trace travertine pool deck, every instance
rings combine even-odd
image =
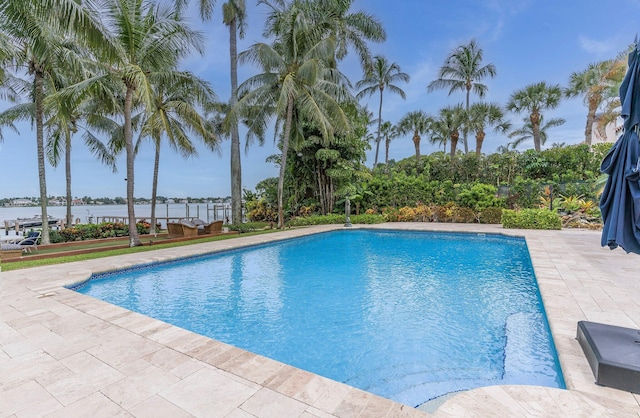
[[[319,226],[270,234],[87,261],[0,273],[0,417],[111,417],[122,416],[151,417],[417,417],[429,414],[190,332],[69,290],[62,287],[87,279],[92,273],[265,242],[338,228],[334,226]],[[507,234],[526,237],[568,390],[526,386],[492,386],[454,394],[441,403],[427,405],[425,409],[437,417],[472,416],[583,416],[640,417],[640,395],[594,385],[594,377],[575,337],[578,320],[586,320],[640,329],[640,256],[600,247],[600,232],[581,230],[543,231],[503,230],[500,226],[459,224],[396,223],[366,227]]]

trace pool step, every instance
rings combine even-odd
[[[555,376],[560,372],[555,369],[555,363],[550,353],[539,353],[536,347],[544,346],[547,333],[541,313],[519,312],[508,316],[505,327],[506,337],[504,374],[502,384],[521,384],[547,386],[553,385]]]

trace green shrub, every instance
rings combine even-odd
[[[322,215],[303,217],[294,218],[288,221],[286,225],[293,227],[315,225],[338,224],[343,224],[346,222],[345,215],[341,214],[331,214],[329,215]],[[382,223],[386,221],[385,217],[383,215],[371,214],[363,214],[359,215],[352,215],[350,218],[352,224],[371,224]]]
[[[63,242],[80,241],[90,239],[96,239],[116,237],[128,236],[128,226],[120,222],[104,222],[99,224],[79,224],[56,232],[51,239],[51,242]],[[148,234],[150,230],[150,224],[144,220],[136,224],[137,230],[139,234]]]
[[[482,210],[489,207],[500,207],[504,204],[502,199],[497,196],[497,188],[493,185],[478,183],[472,185],[469,189],[461,191],[459,195],[459,200],[462,206],[478,211]]]
[[[475,212],[471,209],[467,207],[458,207],[454,213],[453,222],[462,223],[472,223],[476,222],[476,216]]]
[[[383,223],[386,221],[382,215],[372,214],[361,214],[359,215],[352,215],[350,218],[351,222],[355,224],[376,224]]]
[[[266,222],[249,222],[245,223],[239,224],[234,224],[224,225],[231,231],[237,231],[241,233],[253,232],[254,231],[268,229],[266,228],[274,223]]]
[[[504,228],[528,229],[560,230],[562,226],[561,219],[556,212],[545,209],[523,209],[521,210],[504,210],[502,214],[502,224]]]
[[[496,207],[489,207],[480,211],[478,218],[480,223],[487,224],[500,224],[501,222],[503,209]]]

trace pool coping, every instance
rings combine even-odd
[[[87,411],[92,409],[141,416],[153,411],[179,416],[209,416],[213,405],[230,416],[423,416],[423,412],[207,338],[71,291],[63,287],[88,279],[91,275],[138,265],[267,243],[277,240],[343,228],[339,226],[317,226],[268,234],[80,262],[0,273],[0,300],[0,367],[13,375],[0,381],[0,397],[10,400],[1,410],[33,416],[35,409],[63,416],[75,410]],[[596,413],[638,417],[639,395],[595,385],[593,375],[575,337],[578,320],[587,320],[634,328],[640,325],[640,289],[631,276],[638,256],[599,247],[600,232],[580,230],[544,231],[507,230],[493,225],[414,223],[377,224],[352,227],[498,234],[525,238],[529,251],[568,390],[523,386],[496,386],[476,389],[453,395],[435,408],[423,408],[437,416],[483,413],[521,415],[583,411],[587,416]],[[44,364],[47,375],[28,366],[32,362]],[[139,348],[136,353],[129,353],[121,340]],[[149,379],[152,371],[163,379]],[[225,393],[211,394],[212,386]]]

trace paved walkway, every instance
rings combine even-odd
[[[314,227],[264,235],[46,267],[0,273],[0,417],[106,417],[125,416],[148,417],[420,417],[429,414],[348,386],[236,348],[68,290],[64,286],[82,281],[93,273],[286,238],[331,229],[336,227]],[[526,237],[566,382],[569,390],[524,386],[494,386],[463,392],[424,406],[436,417],[471,416],[583,416],[640,417],[640,396],[595,385],[591,370],[575,338],[577,321],[586,320],[640,329],[640,256],[599,247],[600,232],[578,230],[546,231],[503,230],[500,226],[420,223],[373,225],[373,228],[463,231],[483,233],[502,233]]]

